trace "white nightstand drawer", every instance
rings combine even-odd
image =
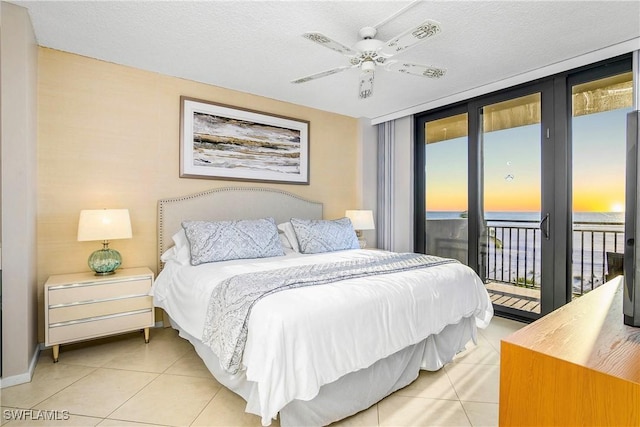
[[[106,334],[112,334],[129,331],[136,329],[141,329],[153,326],[154,320],[152,307],[140,312],[110,315],[111,317],[86,319],[77,323],[67,324],[60,326],[49,325],[49,339],[47,344],[51,345],[82,340],[92,338],[104,336]]]
[[[106,300],[123,296],[124,295],[144,295],[148,293],[152,284],[151,278],[139,278],[131,280],[121,280],[110,282],[83,283],[55,286],[48,289],[48,301],[49,307],[60,304]]]
[[[112,300],[94,303],[85,303],[67,304],[63,306],[50,306],[48,313],[49,317],[48,322],[52,328],[56,323],[102,316],[113,314],[135,311],[152,307],[152,297],[148,296],[141,296],[135,297],[123,296]]]

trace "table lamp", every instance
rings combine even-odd
[[[375,229],[373,214],[372,210],[346,210],[345,215],[347,217],[350,219],[355,230],[361,248],[366,248],[366,239],[362,235],[362,230],[371,230]]]
[[[107,275],[114,274],[116,269],[121,266],[122,260],[119,252],[108,247],[110,240],[132,238],[130,218],[128,209],[103,209],[99,210],[81,210],[79,219],[77,241],[102,241],[103,247],[91,254],[88,260],[89,267],[94,271],[96,275]]]

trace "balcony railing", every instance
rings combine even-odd
[[[540,283],[539,277],[540,271],[540,228],[529,221],[521,220],[492,220],[487,223],[487,236],[485,249],[486,263],[486,279],[506,283],[527,287],[534,287]]]
[[[541,282],[540,273],[540,259],[541,233],[537,223],[521,220],[489,220],[487,224],[487,239],[484,247],[486,279],[530,288],[540,287]],[[579,295],[594,289],[606,281],[609,270],[608,258],[617,257],[623,252],[624,236],[623,223],[583,222],[574,222],[573,237],[572,271],[573,293]]]

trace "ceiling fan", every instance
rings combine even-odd
[[[377,31],[375,27],[364,27],[358,32],[362,39],[351,48],[329,38],[318,32],[310,32],[302,34],[305,38],[348,57],[350,65],[346,65],[293,80],[292,83],[302,83],[341,72],[349,69],[360,68],[359,98],[364,99],[373,95],[374,72],[377,67],[381,67],[386,70],[431,78],[441,78],[445,73],[446,69],[389,59],[396,55],[441,32],[440,25],[434,21],[428,20],[413,28],[408,30],[386,42],[379,40],[375,38]]]

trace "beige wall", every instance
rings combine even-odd
[[[7,386],[21,382],[29,381],[36,360],[37,350],[36,260],[37,170],[36,156],[37,84],[37,49],[35,37],[27,10],[15,5],[4,2],[0,3],[0,55],[1,111],[0,122],[2,225],[2,306],[2,385]]]
[[[146,266],[156,270],[156,203],[159,198],[172,197],[221,186],[263,186],[274,187],[325,203],[325,218],[343,217],[344,210],[355,207],[358,201],[356,180],[359,130],[357,119],[303,107],[226,89],[131,68],[45,48],[39,48],[38,88],[38,279],[40,308],[42,313],[42,285],[50,274],[87,271],[86,259],[90,253],[100,247],[99,242],[76,242],[78,216],[81,209],[128,208],[131,214],[133,239],[113,241],[111,246],[122,253],[123,267]],[[181,95],[310,121],[310,185],[291,185],[179,178],[179,120]],[[39,337],[43,342],[43,323],[41,314]]]

